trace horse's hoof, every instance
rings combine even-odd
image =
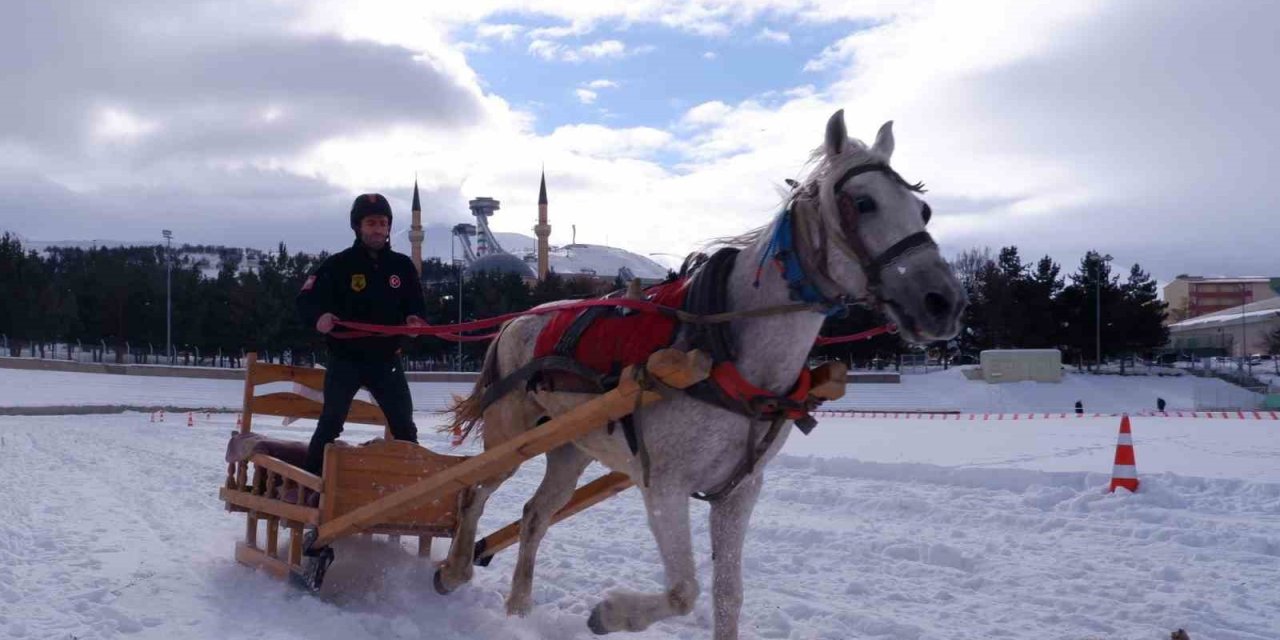
[[[601,608],[599,605],[594,607],[590,616],[587,622],[587,625],[591,632],[596,635],[605,635],[611,632],[603,627],[601,612]]]
[[[453,591],[445,585],[442,574],[442,571],[438,569],[434,574],[433,579],[433,585],[436,592],[441,595],[448,595]]]

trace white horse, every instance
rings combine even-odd
[[[791,424],[779,418],[780,433],[765,421],[681,394],[641,411],[636,417],[648,455],[648,473],[620,430],[605,429],[548,453],[545,478],[523,510],[518,558],[507,603],[508,614],[524,615],[532,608],[531,587],[536,554],[552,515],[569,500],[583,471],[594,458],[611,469],[629,474],[640,490],[665,571],[666,590],[659,593],[610,592],[593,610],[587,624],[596,634],[641,630],[662,619],[691,612],[699,593],[690,529],[689,501],[692,494],[724,493],[710,503],[715,639],[737,639],[742,596],[741,553],[752,510],[761,491],[763,466],[783,446]],[[916,195],[923,190],[904,181],[888,164],[894,145],[891,122],[882,126],[871,148],[847,136],[842,110],[827,122],[824,145],[813,152],[813,166],[803,184],[796,184],[786,209],[771,224],[729,241],[740,248],[720,289],[730,311],[788,305],[806,285],[806,300],[831,308],[857,298],[881,306],[899,327],[902,337],[914,342],[945,340],[957,334],[965,297],[962,288],[925,229],[931,211]],[[489,449],[590,398],[589,394],[517,389],[482,408],[480,399],[491,384],[532,361],[536,338],[551,316],[526,316],[508,323],[490,347],[473,395],[454,406],[454,424],[469,427],[482,422],[484,446]],[[826,316],[813,308],[792,313],[733,319],[727,329],[736,347],[735,365],[746,381],[775,395],[785,395],[796,383]],[[460,515],[461,525],[447,561],[436,577],[436,589],[445,594],[471,579],[476,527],[487,498],[510,474],[475,486]],[[795,271],[789,284],[782,269],[758,268],[777,257],[779,232],[789,223]],[[768,445],[747,473],[743,473],[743,454],[764,441]],[[688,346],[689,332],[682,329],[674,346]]]

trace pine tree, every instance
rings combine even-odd
[[[1148,354],[1153,350],[1168,343],[1169,331],[1165,324],[1167,304],[1159,299],[1156,281],[1136,263],[1131,268],[1127,281],[1121,287],[1122,299],[1120,317],[1123,322],[1122,328],[1123,332],[1122,343],[1130,352]]]
[[[1070,353],[1081,361],[1092,361],[1097,366],[1099,315],[1101,320],[1101,349],[1103,358],[1123,349],[1121,327],[1116,321],[1122,295],[1118,283],[1118,278],[1112,275],[1110,265],[1111,257],[1102,255],[1095,251],[1088,251],[1082,260],[1078,271],[1070,276],[1072,284],[1064,288],[1060,297],[1064,327],[1065,343]]]

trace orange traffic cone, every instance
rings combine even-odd
[[[189,411],[188,415],[187,426],[190,427],[195,427],[194,422],[193,413]]]
[[[1113,475],[1110,485],[1109,491],[1113,492],[1121,486],[1131,492],[1136,492],[1140,484],[1136,474],[1136,465],[1129,418],[1126,413],[1122,418],[1117,444],[1113,469]]]

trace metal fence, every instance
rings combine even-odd
[[[161,347],[151,344],[137,345],[126,342],[123,349],[100,340],[95,342],[76,341],[72,342],[24,343],[16,357],[82,363],[221,368],[242,369],[247,351],[225,352],[221,350],[205,353],[195,347],[176,350],[171,359]],[[440,358],[404,358],[405,370],[416,372],[478,371],[479,363],[475,358],[451,356]],[[260,361],[301,366],[323,365],[327,358],[326,353],[317,351],[260,350],[257,355]],[[13,357],[8,337],[0,333],[0,356]]]

